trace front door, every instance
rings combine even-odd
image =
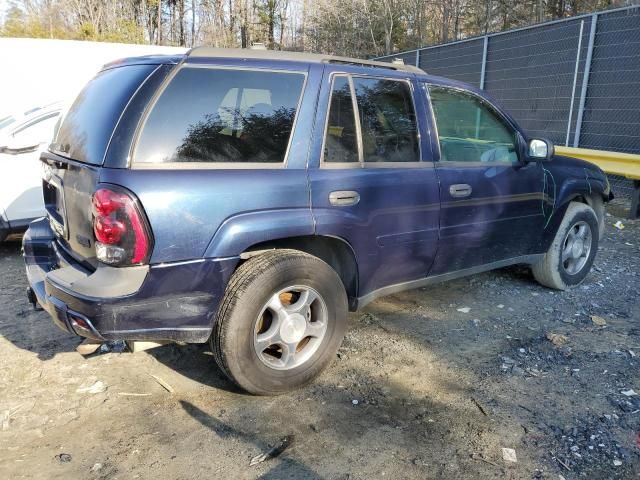
[[[437,180],[426,133],[424,102],[414,99],[416,85],[412,73],[384,71],[384,77],[358,74],[358,69],[347,66],[326,66],[318,109],[317,125],[321,125],[319,133],[314,140],[319,165],[310,165],[310,175],[312,208],[317,234],[339,236],[351,244],[357,257],[359,272],[359,297],[382,287],[426,277],[433,262],[437,246],[439,198]]]
[[[438,137],[435,150],[439,152],[439,161],[435,164],[441,188],[440,247],[431,274],[436,275],[484,265],[494,264],[538,252],[544,221],[543,169],[540,163],[524,162],[521,150],[522,139],[516,129],[500,112],[479,96],[465,90],[434,85],[427,85]]]

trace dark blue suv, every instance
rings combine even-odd
[[[277,394],[310,382],[334,356],[345,332],[347,314],[380,296],[517,263],[530,264],[538,282],[561,290],[581,283],[593,263],[603,225],[604,203],[612,197],[605,174],[592,164],[554,155],[553,145],[542,139],[531,139],[482,92],[467,85],[432,76],[410,66],[298,53],[198,48],[182,56],[139,57],[108,65],[77,96],[47,153],[43,154],[43,186],[47,217],[33,222],[23,240],[31,302],[40,304],[61,328],[80,336],[98,339],[209,341],[218,364],[239,386],[255,394]]]

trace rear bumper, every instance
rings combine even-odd
[[[51,316],[55,324],[64,330],[80,336],[102,340],[171,340],[198,343],[207,341],[211,332],[215,315],[227,282],[239,258],[206,259],[157,265],[119,268],[104,266],[90,272],[60,248],[45,218],[32,223],[23,238],[24,257],[29,285],[37,301]]]

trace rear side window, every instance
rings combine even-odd
[[[55,139],[50,148],[53,152],[78,161],[97,165],[101,165],[112,134],[122,113],[128,102],[136,90],[158,65],[129,65],[105,70],[96,75],[85,87],[78,96],[65,117]]]
[[[206,68],[184,68],[179,71],[154,105],[145,123],[134,153],[134,162],[139,163],[213,162],[222,163],[236,162],[249,163],[280,163],[284,161],[305,77],[302,73]]]

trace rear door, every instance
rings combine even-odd
[[[428,143],[424,143],[426,129],[424,105],[420,98],[414,98],[416,85],[410,73],[381,70],[379,75],[364,74],[345,66],[332,65],[326,67],[321,92],[314,141],[316,154],[312,158],[320,161],[310,169],[312,208],[317,234],[339,236],[351,244],[357,257],[359,272],[359,296],[364,295],[382,287],[425,277],[429,271],[437,248],[439,198],[437,181]]]
[[[521,152],[522,138],[513,125],[496,109],[485,100],[466,90],[436,85],[424,85],[428,90],[436,126],[435,151],[439,152],[439,160],[435,165],[440,182],[442,207],[440,215],[440,248],[432,271],[434,275],[505,261],[537,252],[544,225],[543,207],[544,197],[543,193],[544,173],[540,163],[523,161]]]

